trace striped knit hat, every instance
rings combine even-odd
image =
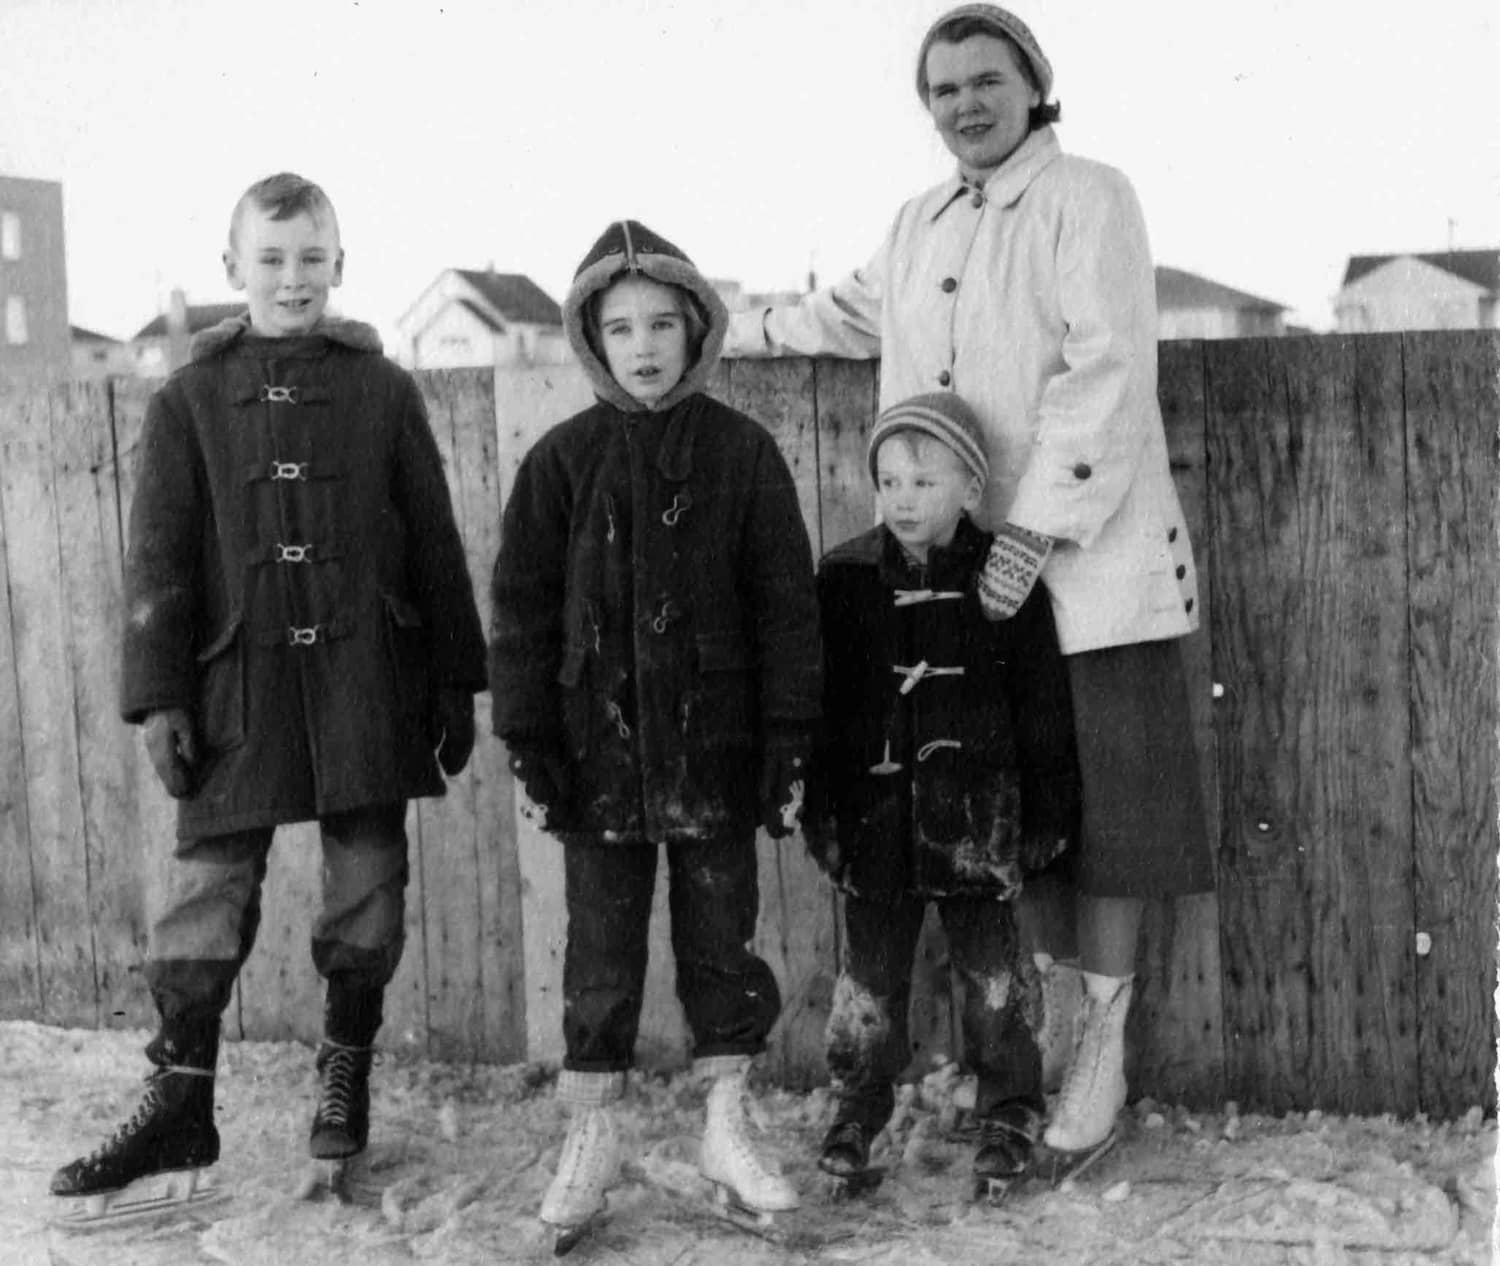
[[[877,454],[881,443],[894,432],[907,429],[917,430],[936,438],[953,450],[982,483],[988,482],[989,465],[979,420],[964,400],[950,392],[936,392],[914,396],[890,407],[880,414],[870,434],[867,452],[871,478],[877,478]]]
[[[1052,68],[1030,28],[1012,12],[991,4],[968,2],[950,10],[937,19],[927,32],[918,51],[916,73],[917,91],[923,102],[927,105],[926,57],[940,30],[956,20],[975,19],[998,35],[1008,38],[1018,47],[1029,63],[1044,102],[1051,93],[1054,77]]]

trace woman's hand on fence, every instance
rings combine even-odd
[[[984,564],[976,576],[976,587],[984,614],[992,621],[1009,619],[1015,616],[1029,595],[1052,549],[1052,538],[1006,523],[999,528]]]
[[[436,707],[437,755],[442,771],[451,778],[460,774],[469,761],[475,742],[475,729],[473,695],[469,691],[444,686],[438,690]]]
[[[180,799],[190,796],[196,788],[198,752],[192,719],[185,709],[171,708],[150,713],[144,723],[144,738],[147,752],[156,773],[170,795]]]

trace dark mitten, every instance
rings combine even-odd
[[[801,817],[811,743],[809,734],[804,727],[774,727],[767,736],[763,757],[761,785],[762,826],[774,840],[784,838],[798,829]]]
[[[169,708],[150,713],[144,723],[144,739],[148,755],[157,775],[171,796],[181,799],[190,796],[196,788],[198,752],[193,723],[187,711],[179,708]]]
[[[998,530],[985,562],[977,575],[976,584],[982,608],[987,618],[996,621],[1014,618],[1030,593],[1054,544],[1051,538],[1005,522]]]
[[[529,804],[523,803],[521,812],[542,830],[555,831],[564,823],[571,794],[571,772],[567,761],[555,746],[547,743],[531,743],[511,742],[509,766],[513,774],[523,785]]]
[[[448,687],[438,690],[436,703],[437,755],[442,771],[449,777],[456,777],[465,767],[472,753],[475,741],[475,729],[473,696],[469,691]]]

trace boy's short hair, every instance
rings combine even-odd
[[[331,200],[319,185],[295,173],[281,172],[264,178],[251,185],[237,201],[231,216],[229,242],[232,249],[235,245],[237,231],[245,209],[251,205],[268,213],[271,219],[281,221],[305,213],[316,219],[325,215],[331,219],[337,235],[338,221]]]
[[[871,479],[878,479],[877,458],[879,447],[893,436],[915,432],[935,439],[952,451],[983,486],[988,480],[989,464],[980,422],[968,405],[952,392],[935,392],[915,396],[890,407],[880,414],[870,434],[867,451]]]
[[[684,321],[689,365],[695,364],[701,355],[702,347],[710,328],[710,321],[693,295],[683,287],[651,277],[646,274],[629,270],[622,270],[611,278],[608,284],[589,294],[582,305],[583,333],[591,349],[603,364],[607,364],[600,343],[600,313],[604,298],[620,281],[632,278],[650,281],[672,290]]]

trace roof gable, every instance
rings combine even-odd
[[[559,305],[526,275],[455,269],[455,274],[460,277],[507,320],[529,324],[562,326],[562,314]]]
[[[1158,265],[1155,269],[1157,303],[1158,311],[1189,308],[1211,308],[1273,312],[1284,312],[1287,306],[1221,284],[1187,271]]]
[[[1414,259],[1463,279],[1491,292],[1500,290],[1500,249],[1350,256],[1342,283],[1344,287],[1398,259]]]
[[[224,320],[239,315],[247,309],[245,303],[218,303],[220,304],[186,305],[186,332],[191,335],[216,325]],[[168,335],[168,314],[160,314],[137,332],[131,341],[163,337]]]

